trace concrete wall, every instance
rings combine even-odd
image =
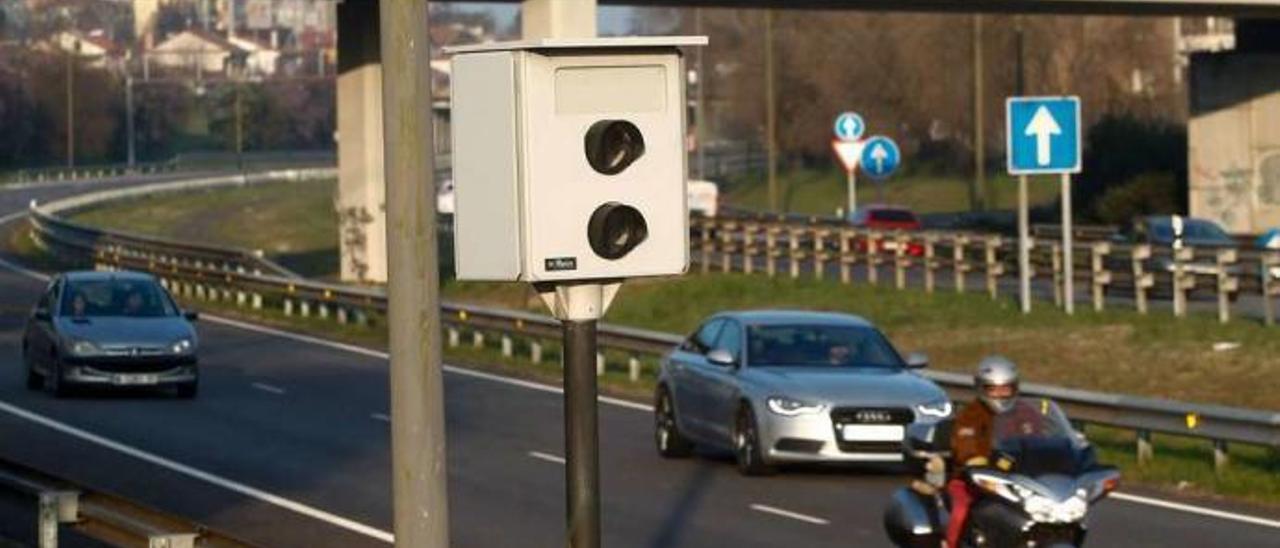
[[[1227,52],[1192,56],[1189,86],[1191,116],[1188,129],[1189,199],[1191,215],[1217,220],[1233,233],[1257,233],[1280,225],[1280,54]]]

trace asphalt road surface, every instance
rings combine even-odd
[[[24,388],[19,348],[23,319],[43,283],[30,275],[0,267],[0,456],[191,518],[265,546],[334,547],[385,546],[391,530],[387,364],[381,353],[209,319],[200,324],[203,376],[200,396],[191,402],[149,394],[95,395],[60,401]],[[890,469],[791,470],[772,478],[741,478],[727,459],[715,455],[679,461],[660,460],[652,446],[651,415],[646,406],[612,400],[601,403],[601,446],[605,545],[612,547],[718,546],[887,546],[879,519],[889,493],[907,479]],[[561,397],[555,388],[453,368],[445,375],[451,529],[453,546],[562,546],[564,522]],[[1274,546],[1280,543],[1280,523],[1254,524],[1123,500],[1110,500],[1095,508],[1091,546]],[[0,191],[0,215],[21,210],[29,200],[79,191],[80,186]]]

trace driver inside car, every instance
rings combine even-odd
[[[988,459],[993,450],[996,416],[1012,411],[1017,400],[1019,379],[1016,366],[1009,360],[1001,356],[990,356],[980,361],[974,379],[977,392],[977,399],[967,404],[958,414],[954,423],[951,442],[952,454],[952,475],[947,485],[947,490],[951,500],[951,512],[946,535],[947,545],[952,548],[957,546],[965,525],[974,494],[963,478],[962,472],[965,468],[989,466]]]

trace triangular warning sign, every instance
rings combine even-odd
[[[832,145],[833,151],[847,172],[852,172],[857,169],[859,161],[865,141],[851,141],[833,140]]]

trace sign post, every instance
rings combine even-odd
[[[1081,110],[1079,97],[1010,97],[1006,103],[1006,124],[1008,173],[1019,176],[1019,245],[1020,295],[1023,313],[1030,312],[1030,276],[1029,253],[1031,246],[1028,227],[1026,176],[1038,174],[1057,174],[1061,176],[1062,205],[1063,277],[1064,309],[1069,314],[1074,313],[1074,279],[1071,195],[1071,174],[1081,172]]]
[[[848,207],[847,215],[852,215],[857,206],[856,193],[856,172],[862,144],[860,140],[865,132],[865,121],[860,115],[854,112],[845,112],[837,116],[834,125],[834,132],[836,139],[833,143],[833,148],[837,156],[846,170],[847,178]]]

